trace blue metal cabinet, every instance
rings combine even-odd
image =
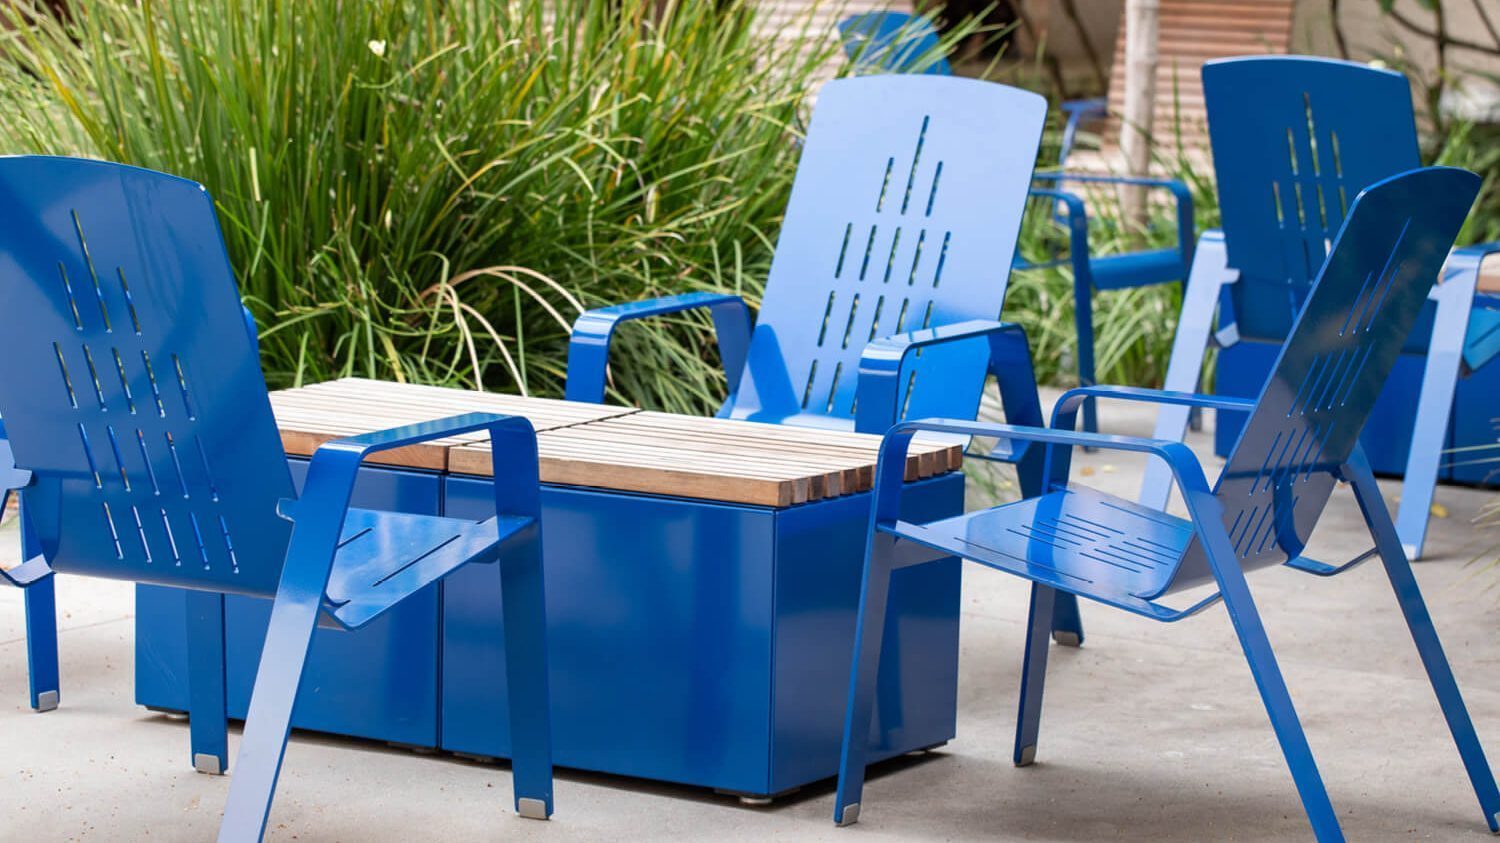
[[[834,774],[838,758],[842,711],[870,501],[865,493],[780,510],[555,486],[542,489],[555,758],[558,765],[760,795],[783,792]],[[960,587],[957,560],[908,575],[891,602],[893,645],[883,671],[884,719],[876,723],[881,756],[947,742],[954,734]],[[461,571],[445,582],[443,616],[442,747],[450,751],[500,757],[508,756],[503,657],[494,644],[501,615],[493,578]],[[908,494],[913,517],[934,518],[962,511],[963,475],[955,474],[915,483]],[[491,496],[487,480],[450,477],[445,489],[447,515],[478,511]]]
[[[870,498],[868,492],[778,509],[547,485],[542,491],[555,761],[562,766],[682,783],[751,795],[777,794],[835,774]],[[489,567],[473,567],[358,632],[319,629],[293,723],[301,728],[487,756],[508,757],[506,689],[498,629],[503,622],[498,583]],[[879,707],[871,737],[877,758],[944,743],[955,733],[960,563],[950,560],[899,573],[892,601]],[[150,707],[186,710],[186,658],[179,629],[186,619],[183,591],[141,586],[137,598],[137,702]],[[370,468],[362,475],[356,503],[410,511],[461,516],[494,504],[487,480]],[[266,601],[233,597],[226,614],[230,714],[242,719],[266,624]],[[913,483],[904,500],[913,519],[931,520],[962,512],[964,477],[957,473]],[[350,686],[364,689],[360,703],[340,696]],[[299,484],[306,466],[298,460],[292,470]]]
[[[296,701],[294,727],[427,747],[438,744],[438,636],[439,586],[432,586],[357,632],[325,627],[316,632],[304,680]],[[187,651],[181,629],[186,622],[186,593],[178,589],[141,585],[137,590],[136,698],[139,705],[174,710],[187,710]],[[231,595],[225,602],[228,711],[232,718],[244,719],[269,617],[271,600]],[[352,501],[355,506],[419,514],[440,514],[440,480],[435,474],[364,467]],[[292,459],[289,464],[299,492],[307,470],[306,460]]]

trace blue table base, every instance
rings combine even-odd
[[[865,493],[777,509],[547,485],[543,505],[555,759],[559,766],[688,784],[759,797],[778,794],[836,774],[869,499]],[[319,629],[293,722],[299,728],[482,756],[508,757],[499,585],[491,570],[476,568],[459,573],[359,632]],[[893,595],[872,738],[876,759],[945,743],[955,735],[960,562],[951,560],[898,573]],[[138,592],[136,699],[143,706],[180,711],[187,708],[184,593],[141,585]],[[354,505],[457,515],[478,513],[492,497],[486,480],[369,467],[357,488]],[[242,719],[269,612],[267,601],[231,596],[226,611],[229,711]],[[932,520],[963,511],[963,475],[954,474],[915,483],[907,496],[907,519]]]

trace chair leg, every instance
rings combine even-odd
[[[186,595],[187,617],[186,627],[189,669],[189,719],[191,750],[193,767],[199,772],[212,775],[222,774],[228,770],[228,752],[224,628],[224,594],[200,591],[188,591]]]
[[[1204,357],[1212,336],[1214,321],[1222,289],[1237,277],[1227,267],[1227,255],[1221,235],[1211,231],[1200,238],[1184,290],[1182,306],[1163,388],[1169,391],[1196,393],[1201,382]],[[1165,509],[1172,489],[1172,478],[1169,468],[1158,460],[1148,460],[1139,503],[1155,509]],[[1190,408],[1174,405],[1159,407],[1154,438],[1181,441],[1190,419]]]
[[[321,606],[321,592],[316,600],[299,598],[310,592],[295,593],[288,590],[284,571],[262,652],[229,794],[218,837],[219,843],[260,840],[263,835],[289,734],[294,705]],[[288,553],[287,568],[293,567],[294,554]]]
[[[499,561],[502,592],[503,628],[510,721],[514,799],[517,813],[526,818],[546,820],[553,813],[553,788],[544,583],[541,547],[538,540],[532,539],[504,553]]]
[[[1080,385],[1090,386],[1096,383],[1091,293],[1093,287],[1082,283],[1075,283],[1075,324],[1077,347],[1077,361]],[[1096,403],[1093,398],[1087,398],[1083,406],[1083,428],[1089,432],[1098,432]]]
[[[1217,530],[1206,534],[1209,553],[1226,608],[1293,778],[1316,838],[1321,843],[1345,840],[1261,620],[1227,536],[1221,525]]]
[[[1397,518],[1397,527],[1405,557],[1414,560],[1421,558],[1441,457],[1447,443],[1449,422],[1462,362],[1462,356],[1473,299],[1473,281],[1464,284],[1461,278],[1449,278],[1435,289],[1437,310],[1418,400],[1411,447],[1405,469],[1401,502]]]
[[[1459,689],[1406,556],[1401,547],[1402,542],[1391,522],[1373,475],[1366,470],[1349,472],[1356,496],[1370,529],[1404,617],[1484,814],[1487,825],[1492,832],[1500,832],[1500,792],[1460,693]]]
[[[891,554],[895,539],[877,532],[871,539],[865,562],[855,634],[834,815],[836,825],[850,825],[859,818],[873,705],[876,691],[892,566]]]
[[[1062,646],[1079,647],[1085,642],[1080,609],[1076,595],[1064,592],[1057,592],[1054,609],[1051,613],[1052,622],[1052,639]]]
[[[31,707],[38,712],[46,712],[57,708],[60,702],[57,628],[54,575],[48,575],[26,587],[23,592],[27,641]]]
[[[1033,584],[1031,593],[1028,626],[1022,672],[1020,699],[1013,759],[1015,766],[1028,766],[1035,760],[1048,654],[1047,632],[1054,629],[1054,611],[1062,597],[1075,597],[1043,585]],[[1076,613],[1076,598],[1072,605]]]

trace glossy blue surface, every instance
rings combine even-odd
[[[1193,199],[1186,186],[1177,180],[1075,173],[1051,172],[1034,174],[1037,180],[1053,183],[1135,185],[1169,191],[1176,202],[1178,239],[1176,247],[1095,257],[1089,248],[1087,209],[1082,197],[1055,187],[1032,189],[1029,196],[1054,200],[1059,222],[1069,229],[1069,257],[1034,264],[1017,252],[1012,257],[1013,268],[1023,270],[1068,263],[1073,269],[1076,305],[1077,359],[1081,383],[1090,384],[1095,380],[1092,308],[1092,292],[1183,281],[1191,264],[1194,239]],[[921,73],[949,73],[946,62],[918,67],[915,56],[938,46],[937,32],[927,18],[892,12],[879,12],[847,18],[840,26],[845,52],[854,62],[856,72]],[[1102,115],[1105,107],[1101,100],[1063,103],[1068,116],[1059,163],[1067,158],[1081,120]],[[1086,428],[1097,429],[1092,403],[1085,408]],[[868,429],[878,433],[886,426]],[[940,409],[935,414],[954,415]],[[934,414],[917,412],[910,417]]]
[[[267,595],[273,592],[290,528],[274,512],[275,501],[293,494],[280,444],[252,340],[245,330],[239,298],[209,197],[199,184],[122,165],[57,158],[0,158],[0,265],[7,276],[27,281],[0,286],[0,334],[8,337],[7,366],[0,373],[0,405],[18,464],[34,472],[33,484],[23,491],[30,523],[51,567],[59,571]]]
[[[0,159],[0,265],[11,282],[0,287],[0,336],[7,338],[7,366],[0,369],[0,406],[14,463],[6,485],[21,486],[28,540],[40,553],[7,577],[50,598],[50,569],[194,589],[185,599],[191,739],[195,768],[217,774],[228,767],[224,592],[277,594],[219,839],[254,840],[262,836],[314,627],[323,612],[345,626],[358,627],[469,561],[499,562],[511,619],[502,636],[518,680],[512,715],[518,810],[538,817],[551,813],[535,437],[526,420],[475,414],[330,442],[318,449],[302,499],[295,498],[259,364],[255,337],[241,305],[210,197],[200,185],[168,175],[99,161],[25,156]],[[477,522],[349,509],[357,467],[369,453],[470,431],[488,433],[495,444],[495,517]]]
[[[1230,292],[1241,338],[1283,341],[1355,195],[1366,186],[1421,165],[1409,84],[1402,74],[1352,62],[1306,57],[1257,57],[1208,62],[1202,71],[1206,110],[1229,261],[1241,276]]]
[[[1335,482],[1352,482],[1376,548],[1355,559],[1380,555],[1491,831],[1500,830],[1500,796],[1389,515],[1358,444],[1358,435],[1423,307],[1479,188],[1480,178],[1463,170],[1430,167],[1377,182],[1356,197],[1262,390],[1253,404],[1225,398],[1127,388],[1082,388],[1060,399],[1050,429],[943,420],[905,422],[893,428],[883,443],[876,485],[834,817],[840,825],[859,820],[866,752],[863,733],[870,718],[892,574],[955,553],[1034,583],[1013,763],[1025,767],[1035,760],[1047,649],[1042,640],[1059,593],[1070,592],[1162,621],[1174,621],[1223,599],[1317,839],[1326,842],[1344,838],[1244,578],[1249,569],[1284,563],[1325,577],[1346,570],[1300,557]],[[998,437],[1048,446],[1048,478],[1055,491],[977,513],[921,524],[900,518],[901,471],[911,438],[919,432]],[[1153,401],[1175,406],[1248,407],[1250,419],[1217,482],[1210,487],[1194,454],[1180,442],[1075,432],[1078,409],[1090,396]],[[1089,489],[1068,486],[1070,448],[1087,445],[1149,455],[1167,463],[1188,508],[1186,520]],[[1217,592],[1182,610],[1155,601],[1162,595],[1207,582]]]
[[[843,710],[839,700],[852,635],[861,546],[871,498],[866,493],[778,511],[669,498],[543,486],[555,760],[561,765],[759,795],[778,793],[833,774]],[[296,727],[489,756],[509,756],[504,659],[495,636],[505,614],[494,610],[496,584],[478,566],[445,580],[442,603],[419,596],[356,632],[317,631],[307,672],[320,680],[303,687],[293,721]],[[881,757],[941,743],[954,735],[959,585],[957,564],[952,562],[901,572],[903,595],[892,608],[894,645],[886,663],[886,719],[871,732]],[[137,703],[178,710],[186,705],[186,654],[177,631],[183,622],[182,592],[144,586],[138,595]],[[231,597],[228,604],[229,710],[242,717],[269,610],[266,601]],[[355,488],[355,505],[420,513],[435,505],[436,475],[365,467]],[[937,519],[962,511],[963,479],[955,474],[912,485],[905,502],[913,519]],[[482,479],[446,480],[448,515],[480,514],[491,485]],[[442,629],[442,738],[437,730],[439,623]],[[358,702],[346,696],[357,686],[367,694]],[[623,533],[641,538],[622,545]],[[306,472],[294,460],[293,477]]]
[[[1210,61],[1203,70],[1208,119],[1225,232],[1205,235],[1206,250],[1217,259],[1193,265],[1165,385],[1172,389],[1196,389],[1207,343],[1230,347],[1245,341],[1281,344],[1327,251],[1328,239],[1344,218],[1351,195],[1364,186],[1418,165],[1418,139],[1407,79],[1399,74],[1355,63],[1313,57],[1271,56]],[[1399,363],[1389,397],[1378,407],[1363,439],[1377,468],[1406,477],[1397,524],[1409,556],[1421,556],[1434,484],[1444,464],[1443,444],[1453,426],[1473,427],[1473,419],[1452,418],[1458,381],[1500,353],[1500,314],[1494,297],[1475,293],[1481,259],[1500,246],[1488,244],[1454,250],[1404,349],[1426,359]],[[1140,501],[1151,506],[1161,506],[1168,496],[1167,478],[1158,470],[1148,473]],[[1230,370],[1252,355],[1237,352],[1224,356],[1225,382],[1246,381],[1236,392],[1259,390],[1251,373]],[[1187,418],[1181,411],[1163,411],[1155,435],[1165,438],[1180,438]],[[1404,370],[1420,367],[1414,389]]]
[[[720,415],[757,421],[846,428],[853,425],[861,354],[873,339],[971,320],[995,321],[999,316],[1045,114],[1045,100],[1034,94],[994,84],[952,77],[895,75],[842,79],[828,83],[819,94],[742,374],[728,373],[732,390]],[[963,341],[927,349],[902,375],[900,411],[970,417],[977,411],[987,350],[984,341]],[[603,346],[621,315],[619,308],[601,318],[586,314],[575,327],[569,374],[569,398],[598,400],[604,389]],[[680,297],[631,311],[626,318],[678,308]],[[897,415],[870,429],[883,430]]]
[[[757,795],[774,794],[831,776],[835,769],[842,710],[837,702],[852,638],[860,544],[871,498],[863,493],[781,510],[550,486],[543,488],[544,519],[548,526],[547,592],[556,756],[559,765]],[[889,701],[885,731],[872,734],[883,757],[944,742],[952,737],[955,707],[959,585],[957,564],[951,562],[912,572],[892,626],[903,651],[892,655],[883,674]],[[499,725],[507,704],[504,657],[493,644],[501,618],[493,609],[492,585],[462,571],[445,584],[443,621],[442,748],[485,756],[509,757],[510,741]],[[912,517],[941,517],[962,510],[963,478],[953,475],[914,484],[908,493]],[[448,512],[461,515],[481,507],[491,485],[483,479],[455,477],[446,481]]]
[[[435,584],[358,630],[321,629],[315,633],[305,672],[316,680],[304,684],[297,694],[293,728],[337,733],[409,745],[435,747],[438,743],[439,586]],[[137,618],[135,685],[137,703],[157,708],[187,710],[186,648],[181,635],[176,633],[185,616],[184,591],[151,586],[139,586],[137,593]],[[244,719],[272,608],[270,600],[235,595],[226,600],[228,714],[235,719]],[[437,515],[440,511],[440,478],[435,474],[366,467],[360,471],[351,500],[353,506],[422,515]],[[306,479],[307,461],[295,458],[289,466],[299,491]]]

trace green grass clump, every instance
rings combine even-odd
[[[352,374],[551,395],[562,393],[568,327],[581,308],[697,289],[733,291],[756,303],[794,170],[803,97],[837,45],[811,32],[772,44],[753,35],[751,12],[736,2],[615,3],[599,0],[280,2],[273,0],[99,0],[76,3],[66,23],[14,11],[0,66],[0,149],[94,156],[184,175],[205,184],[214,196],[243,294],[261,326],[264,368],[276,387]],[[688,319],[630,330],[622,338],[612,391],[627,400],[680,411],[714,406],[723,392],[705,324]]]

